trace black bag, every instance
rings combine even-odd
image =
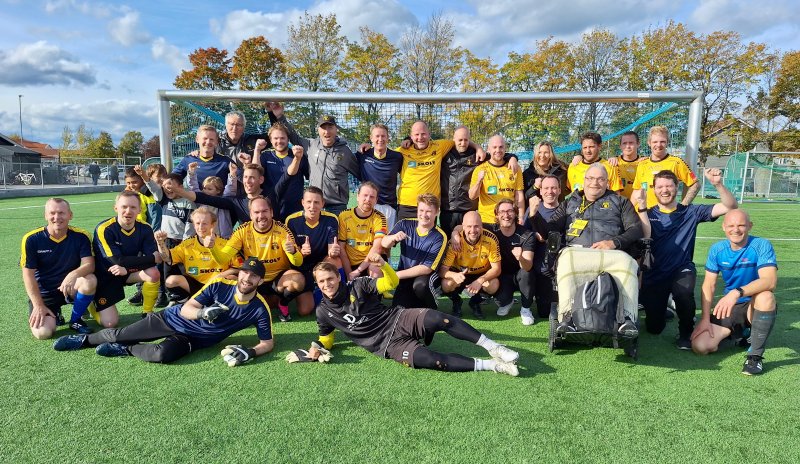
[[[619,290],[613,276],[603,271],[594,279],[578,287],[575,296],[572,308],[572,321],[576,330],[600,333],[615,334],[617,329],[617,314],[619,306]]]

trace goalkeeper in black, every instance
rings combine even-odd
[[[394,360],[406,366],[444,371],[492,371],[514,376],[518,375],[517,361],[519,353],[493,341],[459,318],[428,308],[404,308],[399,306],[387,307],[382,304],[381,294],[398,286],[399,280],[393,269],[377,253],[371,253],[366,259],[379,267],[384,274],[381,278],[359,277],[348,283],[342,283],[338,270],[332,263],[322,262],[314,267],[314,277],[323,295],[322,301],[315,310],[319,329],[319,341],[314,342],[308,352],[307,358],[316,359],[322,354],[326,356],[334,341],[334,330],[339,330],[353,342],[380,357]],[[444,331],[455,338],[477,344],[489,352],[491,359],[476,359],[457,354],[443,354],[427,348],[436,332]]]
[[[215,278],[183,305],[172,306],[121,329],[106,329],[90,335],[64,336],[55,341],[54,348],[59,351],[75,350],[86,347],[96,347],[97,354],[104,356],[135,356],[147,362],[170,363],[198,349],[213,346],[239,330],[255,325],[260,342],[251,348],[240,345],[229,345],[222,350],[223,359],[231,368],[271,351],[274,346],[269,308],[263,297],[257,294],[257,288],[263,281],[265,270],[264,264],[257,258],[249,257],[239,268],[236,281],[221,277]],[[164,338],[160,343],[143,343]]]

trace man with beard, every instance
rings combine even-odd
[[[693,257],[697,226],[703,222],[713,221],[737,207],[737,202],[733,195],[722,183],[722,172],[717,169],[707,169],[704,174],[720,195],[720,202],[712,205],[685,205],[677,203],[678,179],[673,171],[666,170],[655,174],[653,181],[657,205],[647,211],[647,221],[643,221],[645,238],[652,238],[651,249],[655,265],[643,273],[640,301],[646,311],[646,328],[649,333],[658,334],[665,329],[665,316],[669,295],[672,294],[678,319],[679,333],[677,348],[688,351],[693,347],[690,338],[693,330],[696,307],[694,292],[697,272],[694,264]],[[634,195],[635,200],[642,200],[637,190]]]
[[[495,296],[498,303],[497,315],[503,317],[508,315],[513,304],[513,293],[519,290],[521,297],[520,317],[523,325],[532,325],[534,321],[533,315],[530,309],[533,302],[533,280],[534,276],[531,271],[533,266],[534,252],[534,235],[524,226],[519,224],[517,220],[517,208],[511,199],[502,199],[496,204],[495,209],[496,222],[492,229],[498,240],[501,257],[501,273],[499,277],[499,288]]]
[[[258,285],[263,282],[265,267],[256,257],[249,257],[239,269],[237,279],[231,280],[219,277],[213,280],[191,299],[182,305],[171,306],[147,318],[120,329],[106,329],[91,335],[76,335],[61,337],[53,344],[56,351],[70,351],[94,346],[98,355],[109,357],[132,355],[146,362],[169,363],[179,359],[196,350],[213,346],[236,332],[255,325],[260,342],[251,348],[240,345],[229,345],[222,352],[225,361],[232,367],[242,364],[271,351],[274,345],[269,309],[266,302],[257,292]],[[164,339],[157,344],[145,343],[159,339]]]
[[[533,275],[537,313],[540,318],[547,318],[550,313],[551,304],[557,300],[557,293],[554,288],[553,275],[553,263],[545,261],[548,251],[547,241],[548,235],[548,222],[558,208],[561,191],[562,180],[554,175],[546,174],[541,178],[538,190],[541,200],[535,194],[531,199],[528,225],[534,233],[535,241],[533,269]]]
[[[285,125],[279,123],[272,126],[269,131],[269,137],[273,150],[263,151],[267,145],[266,140],[260,139],[255,144],[253,163],[264,168],[265,180],[262,185],[262,195],[269,197],[276,209],[276,217],[283,222],[291,214],[302,210],[301,202],[303,194],[304,180],[309,174],[308,160],[304,156],[303,146],[294,145],[290,154],[288,146],[289,138],[289,132]]]
[[[382,124],[375,124],[370,129],[370,139],[372,147],[356,155],[361,167],[361,180],[373,182],[381,187],[375,209],[383,213],[387,220],[387,229],[392,229],[396,221],[397,209],[397,191],[398,175],[403,163],[403,156],[398,152],[387,148],[389,136],[388,127]]]
[[[583,180],[588,170],[592,165],[597,164],[603,166],[606,171],[607,184],[606,188],[612,191],[619,191],[623,190],[622,184],[619,178],[619,172],[616,166],[612,166],[608,161],[600,157],[600,151],[602,147],[602,137],[597,132],[585,132],[581,137],[581,160],[576,164],[569,166],[567,174],[568,187],[570,191],[583,190]]]
[[[339,223],[338,241],[342,244],[343,251],[340,255],[343,268],[349,281],[360,276],[366,271],[375,276],[379,271],[378,267],[370,265],[366,258],[371,252],[380,254],[383,250],[381,244],[382,239],[387,232],[386,217],[374,208],[377,201],[379,190],[378,186],[368,181],[361,184],[358,190],[357,206],[342,212],[338,217]]]
[[[242,176],[243,192],[241,192],[235,197],[223,197],[215,196],[200,192],[185,190],[182,186],[178,185],[173,188],[173,192],[176,197],[184,198],[196,203],[211,206],[229,211],[233,223],[237,221],[242,224],[250,220],[249,204],[252,199],[261,197],[262,187],[264,180],[264,171],[263,167],[255,164],[246,165]]]

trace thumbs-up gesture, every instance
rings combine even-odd
[[[338,238],[334,237],[332,243],[328,245],[328,256],[332,258],[338,257],[339,256],[341,252],[341,248],[338,242]]]
[[[452,273],[452,278],[455,283],[459,285],[463,283],[465,281],[466,277],[466,270],[462,270],[464,271],[457,272],[453,274]]]
[[[300,145],[293,145],[292,148],[293,156],[296,158],[300,159],[302,158],[304,154],[304,150],[302,146]]]
[[[215,236],[214,232],[201,239],[203,246],[207,248],[212,248],[214,244]]]
[[[283,245],[283,248],[287,254],[294,254],[297,250],[295,244],[295,243],[292,238],[287,236],[287,238]]]
[[[301,247],[301,254],[304,256],[308,256],[310,255],[312,251],[309,237],[310,236],[306,235],[305,240],[302,246]]]

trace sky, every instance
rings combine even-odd
[[[386,35],[396,44],[407,29],[424,24],[431,14],[439,13],[456,23],[456,45],[467,47],[475,54],[502,63],[510,51],[523,52],[533,51],[535,42],[551,35],[560,40],[577,41],[583,33],[596,28],[608,28],[622,38],[639,33],[650,26],[661,27],[670,20],[684,23],[695,32],[706,33],[718,30],[738,30],[746,41],[764,42],[773,50],[787,51],[800,49],[800,0],[763,0],[757,3],[747,0],[616,0],[486,0],[438,1],[408,0],[236,1],[176,0],[157,2],[101,2],[89,0],[0,0],[0,16],[4,31],[0,36],[0,133],[8,135],[20,133],[20,101],[23,137],[58,147],[64,126],[74,130],[82,123],[96,135],[101,131],[110,132],[115,145],[128,130],[139,130],[147,139],[158,133],[156,90],[174,88],[172,83],[180,71],[188,67],[188,54],[199,48],[226,48],[232,54],[243,39],[263,34],[274,46],[284,47],[287,27],[306,10],[313,14],[336,13],[344,35],[357,41],[360,27],[365,25]]]

